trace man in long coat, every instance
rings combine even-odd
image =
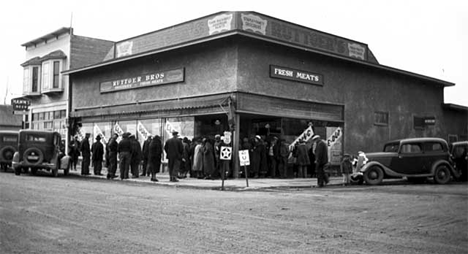
[[[139,176],[139,166],[141,162],[141,153],[142,155],[141,146],[140,144],[136,139],[134,134],[130,135],[131,147],[132,147],[131,152],[131,168],[132,178],[138,178]]]
[[[143,142],[142,155],[143,164],[142,167],[142,172],[141,176],[149,176],[150,174],[150,170],[147,169],[148,164],[148,160],[149,146],[152,140],[152,136],[150,135],[148,135],[148,136],[144,143]]]
[[[118,143],[118,147],[117,150],[119,154],[120,166],[119,164],[120,172],[120,176],[121,180],[130,178],[129,177],[129,168],[131,160],[131,155],[132,145],[130,139],[129,140],[130,133],[125,133],[122,135],[123,139]]]
[[[316,141],[315,156],[316,171],[317,177],[318,187],[323,187],[325,183],[328,183],[328,178],[325,174],[324,168],[328,162],[328,148],[326,143],[321,139],[319,135],[315,135],[311,138],[315,143]]]
[[[118,145],[117,141],[118,135],[117,133],[114,133],[112,137],[109,141],[106,147],[106,151],[108,160],[108,173],[107,177],[108,179],[112,179],[116,177],[117,163],[117,153]]]
[[[152,138],[150,143],[148,146],[148,166],[147,170],[151,173],[151,181],[158,181],[157,177],[156,179],[156,174],[160,172],[161,162],[163,151],[162,142],[159,136],[157,135],[153,138]]]
[[[165,151],[167,155],[169,172],[171,182],[178,182],[177,178],[178,172],[179,167],[180,169],[180,161],[182,160],[183,152],[183,146],[182,141],[178,138],[178,134],[177,130],[172,132],[173,137],[166,141],[164,148]]]
[[[102,169],[102,160],[103,162],[104,149],[103,145],[100,141],[101,139],[100,135],[97,135],[96,138],[96,142],[94,143],[93,144],[91,148],[92,154],[92,159],[94,171],[94,175],[102,175],[101,171]]]
[[[81,175],[90,175],[89,170],[91,153],[89,141],[90,133],[86,133],[85,136],[85,137],[82,141],[81,146],[82,160]]]

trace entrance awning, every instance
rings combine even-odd
[[[207,109],[212,108],[214,112],[223,112],[222,106],[228,105],[229,94],[220,94],[222,95],[205,96],[199,97],[183,98],[158,101],[136,102],[131,104],[119,105],[112,105],[88,108],[78,108],[70,113],[70,117],[83,117],[81,118],[104,116],[109,117],[119,115],[150,114],[159,112],[161,113],[173,111],[179,111],[183,110],[187,114],[194,113],[200,109]]]

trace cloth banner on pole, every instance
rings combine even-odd
[[[108,142],[106,137],[105,136],[102,131],[96,123],[94,126],[94,137],[98,136],[99,135],[100,135],[102,139],[104,144],[108,144],[106,143]]]
[[[139,133],[144,139],[145,140],[147,139],[149,135],[151,135],[140,121],[138,121],[137,130]]]
[[[289,148],[291,152],[294,148],[295,144],[301,140],[304,140],[306,143],[314,134],[314,130],[313,132],[312,126],[309,126],[302,134],[291,143],[289,147]]]

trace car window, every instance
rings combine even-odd
[[[438,142],[428,142],[423,144],[423,150],[426,152],[442,152],[443,150],[442,144]]]
[[[384,152],[397,152],[399,147],[399,143],[393,143],[385,145],[384,150]]]
[[[420,153],[421,151],[421,149],[420,144],[406,144],[402,145],[401,153],[406,153],[410,154],[415,153]]]
[[[3,136],[2,139],[3,142],[17,142],[17,136]]]
[[[34,134],[28,134],[30,135],[26,135],[26,141],[42,142],[46,142],[46,138],[42,136],[32,135]]]
[[[461,158],[466,156],[467,152],[466,149],[467,151],[466,147],[462,146],[456,146],[453,151],[453,154],[454,158]]]

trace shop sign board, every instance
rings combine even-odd
[[[270,65],[270,77],[274,78],[283,79],[317,85],[324,85],[324,79],[323,75],[314,73],[307,71],[299,70],[286,67],[282,67],[273,65]]]
[[[100,83],[100,92],[102,93],[133,89],[146,87],[151,86],[182,82],[184,81],[184,68],[171,70],[154,72],[136,76],[122,78],[122,79],[113,80]]]
[[[29,106],[31,105],[31,101],[30,101],[26,99],[21,98],[17,98],[15,99],[11,99],[11,105],[13,106],[13,110],[16,111],[20,111],[25,110],[27,111]]]
[[[247,150],[240,150],[239,153],[240,166],[246,166],[250,165],[249,151]]]

